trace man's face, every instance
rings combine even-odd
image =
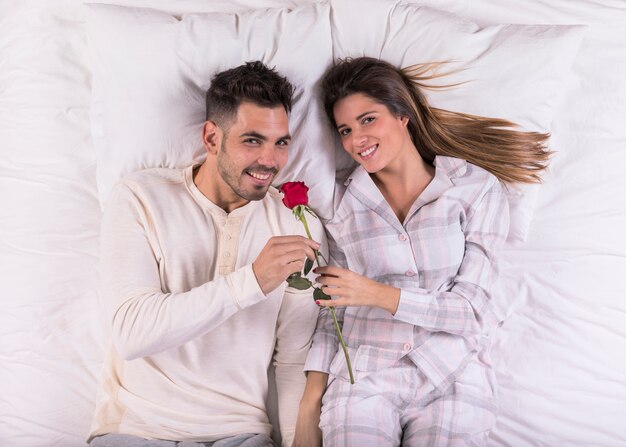
[[[272,182],[279,171],[287,162],[290,139],[287,114],[283,106],[271,107],[261,107],[251,103],[244,102],[239,106],[237,114],[222,141],[217,157],[217,165],[218,171],[224,183],[223,188],[229,188],[238,196],[246,200],[259,200],[263,198]],[[227,196],[229,191],[223,191]]]

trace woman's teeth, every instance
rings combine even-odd
[[[365,157],[369,155],[374,152],[377,148],[377,145],[376,145],[364,151],[359,154],[361,157]]]

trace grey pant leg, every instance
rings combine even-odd
[[[141,438],[136,436],[121,434],[106,434],[93,439],[89,445],[91,447],[203,447],[276,447],[276,445],[268,435],[262,434],[243,434],[223,439],[213,442],[204,442],[182,441],[178,442],[163,440],[152,440]]]
[[[111,433],[94,438],[89,445],[91,447],[175,447],[176,443],[171,441],[163,440],[151,440],[131,435],[121,434],[115,434]]]
[[[276,445],[272,439],[268,435],[262,434],[242,434],[235,436],[219,440],[212,444],[212,447],[276,447]]]

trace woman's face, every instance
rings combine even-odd
[[[355,93],[344,98],[335,103],[333,110],[335,120],[344,150],[370,173],[375,173],[401,162],[401,157],[408,150],[412,151],[414,156],[415,149],[410,138],[407,127],[408,117],[397,117],[389,111],[386,106],[375,101],[367,95],[360,93]]]

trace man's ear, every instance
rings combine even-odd
[[[204,124],[203,128],[202,137],[202,141],[205,148],[209,154],[217,154],[218,150],[221,145],[221,141],[223,137],[223,133],[220,127],[214,122],[208,119]]]

